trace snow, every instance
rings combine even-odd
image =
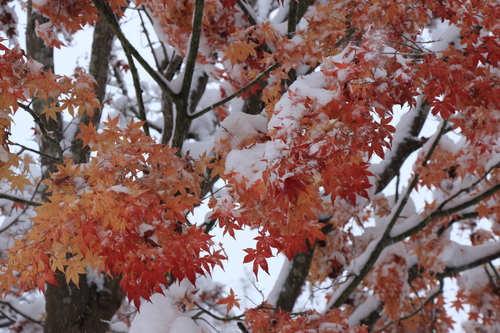
[[[132,322],[129,333],[177,333],[181,332],[198,333],[208,333],[209,331],[204,329],[196,324],[190,317],[189,313],[182,312],[177,305],[178,301],[183,299],[185,294],[192,289],[192,285],[186,281],[182,281],[180,285],[175,284],[165,291],[165,295],[157,294],[152,295],[150,302],[143,302],[139,313],[137,314]]]
[[[87,266],[86,269],[87,273],[86,277],[87,281],[87,285],[90,286],[95,285],[98,292],[101,292],[105,290],[104,285],[104,278],[100,273],[99,275],[98,269],[91,270],[89,266]]]
[[[319,327],[319,333],[332,333],[341,332],[345,331],[345,327],[339,324],[333,323],[321,323]]]
[[[7,163],[9,160],[9,155],[8,150],[7,152],[3,146],[0,146],[0,162]]]
[[[338,92],[326,89],[327,85],[326,80],[326,76],[321,72],[315,72],[297,79],[276,105],[274,114],[269,121],[267,127],[269,131],[278,130],[277,136],[284,135],[287,140],[283,140],[287,145],[291,144],[297,134],[300,127],[300,121],[306,113],[310,112],[311,109],[317,109],[323,107],[338,96]],[[306,97],[313,102],[307,102],[308,105],[304,105]]]
[[[380,176],[391,162],[394,157],[395,152],[397,152],[399,145],[403,144],[406,139],[416,139],[418,138],[413,138],[407,136],[413,124],[414,120],[418,115],[423,102],[423,97],[419,96],[416,103],[415,107],[411,108],[407,113],[403,114],[396,126],[396,131],[393,136],[392,146],[390,150],[385,150],[385,158],[380,163],[370,165],[369,171],[376,175]]]
[[[447,267],[454,268],[460,268],[471,264],[483,258],[491,256],[499,257],[500,253],[500,243],[496,242],[489,242],[476,246],[463,245],[453,241],[451,241],[438,256],[438,260],[442,260]]]
[[[460,49],[460,31],[461,29],[451,24],[448,20],[444,20],[444,22],[441,22],[441,17],[433,20],[428,31],[429,35],[429,44],[428,49],[432,51],[442,51],[448,49],[450,42],[458,49]]]
[[[142,223],[138,228],[138,232],[141,237],[143,237],[147,231],[154,230],[154,227],[152,225],[144,223]]]
[[[390,237],[394,238],[410,230],[418,225],[422,222],[423,218],[418,214],[414,214],[405,219],[401,224],[398,224],[393,227],[390,233]]]
[[[214,144],[213,140],[202,141],[188,140],[189,141],[185,141],[182,148],[182,151],[185,155],[185,153],[189,152],[190,156],[194,158],[195,159],[204,154],[205,152],[208,156],[212,150],[214,146]]]
[[[240,150],[236,149],[231,151],[226,158],[226,173],[236,172],[238,178],[242,179],[244,178],[248,180],[250,184],[253,183],[262,178],[262,173],[266,168],[268,164],[264,158],[266,150],[266,144],[256,144],[250,149]]]
[[[112,190],[119,193],[123,193],[130,194],[130,189],[122,185],[115,185],[110,187],[110,190]]]
[[[493,156],[489,160],[486,165],[485,168],[487,170],[491,169],[491,168],[495,167],[500,164],[500,153],[496,152],[498,153],[493,154]]]
[[[282,267],[276,282],[273,288],[269,294],[267,298],[267,301],[272,305],[276,305],[276,303],[281,292],[284,291],[286,279],[287,278],[289,273],[292,268],[292,265],[290,261],[285,259],[285,260]]]
[[[41,7],[45,6],[48,2],[48,0],[32,0],[32,3],[37,7]]]
[[[380,300],[378,295],[374,295],[368,297],[365,302],[358,306],[349,317],[349,326],[355,326],[359,325],[361,320],[366,318],[374,311],[380,306]]]
[[[458,280],[458,284],[460,288],[468,292],[476,290],[483,290],[490,282],[489,278],[485,273],[485,268],[480,266],[461,273],[459,274]]]
[[[222,141],[229,140],[229,144],[231,148],[242,149],[242,142],[249,138],[255,137],[260,133],[266,133],[266,124],[267,120],[265,116],[261,115],[251,115],[241,112],[235,112],[226,117],[222,123],[220,129],[216,132],[214,140],[216,144]]]

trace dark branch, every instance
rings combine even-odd
[[[269,67],[254,80],[236,92],[218,102],[207,107],[199,112],[195,114],[190,116],[190,119],[195,119],[212,110],[228,102],[237,97],[248,90],[263,79],[270,73],[281,65],[279,63],[275,63],[275,64]]]
[[[21,151],[16,154],[18,154],[22,153],[22,151],[26,150],[37,154],[45,157],[49,159],[54,159],[52,160],[58,161],[58,158],[56,158],[50,155],[35,149],[33,149],[18,143],[11,142],[12,145],[17,146],[21,148]]]
[[[6,199],[14,202],[19,203],[30,206],[35,206],[33,207],[41,206],[41,203],[24,199],[12,196],[7,194],[1,193],[0,194],[0,198]]]
[[[196,62],[201,35],[201,31],[202,27],[204,6],[204,0],[195,0],[195,7],[193,21],[193,25],[190,44],[189,47],[189,52],[187,58],[186,63],[180,96],[188,96],[190,91]]]
[[[125,53],[128,53],[134,57],[151,77],[159,86],[163,92],[169,96],[173,100],[177,100],[176,96],[158,72],[156,72],[140,54],[133,46],[128,40],[123,33],[115,16],[108,4],[103,0],[92,0],[93,3],[98,10],[101,16],[109,25],[121,43]]]
[[[396,208],[393,212],[381,238],[380,239],[372,241],[377,243],[357,275],[351,277],[345,282],[345,286],[340,293],[334,300],[331,305],[331,308],[338,308],[347,300],[349,296],[366,277],[384,249],[389,246],[395,243],[394,239],[390,237],[390,232],[398,219],[411,194],[418,182],[418,174],[416,174],[411,181],[405,194],[401,200],[397,203]],[[422,165],[425,166],[436,148],[442,136],[447,130],[447,122],[444,121],[429,150],[425,155],[425,159]]]
[[[134,59],[130,53],[125,52],[129,65],[130,71],[132,75],[134,88],[135,89],[136,99],[139,111],[138,114],[140,120],[145,122],[143,126],[143,130],[148,137],[150,134],[149,127],[146,116],[144,103],[142,94],[143,92],[140,82],[139,74],[135,65]]]
[[[26,111],[31,115],[35,122],[38,126],[44,138],[54,146],[57,150],[59,157],[51,157],[49,158],[54,159],[60,163],[63,163],[63,152],[60,146],[58,141],[48,133],[42,121],[36,113],[36,112],[29,107],[21,103],[18,103],[19,107]]]
[[[16,308],[11,304],[9,302],[3,301],[0,300],[0,304],[4,305],[11,309],[13,311],[17,313],[27,319],[43,327],[43,322],[35,319],[26,314],[22,312]]]
[[[398,143],[397,147],[393,147],[394,151],[392,158],[389,164],[378,177],[378,181],[376,185],[376,189],[377,193],[382,191],[397,174],[403,164],[411,154],[422,146],[421,142],[415,139],[418,137],[427,117],[430,108],[428,102],[426,101],[419,100],[416,107],[418,110],[414,118],[409,132],[406,138],[402,142]]]

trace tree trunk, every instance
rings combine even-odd
[[[80,275],[79,286],[67,284],[63,273],[59,272],[56,277],[60,287],[48,284],[46,294],[46,319],[44,325],[44,332],[49,333],[105,333],[109,326],[108,322],[119,308],[124,297],[121,293],[118,279],[111,280],[105,279],[101,288],[87,280],[87,275]],[[113,39],[113,35],[106,24],[97,23],[94,33],[90,71],[97,81],[96,92],[101,103],[103,102],[108,78],[108,65]],[[32,4],[29,0],[28,7],[28,26],[26,34],[28,56],[45,65],[45,70],[54,68],[53,50],[46,47],[43,41],[35,35],[35,22],[43,23],[48,20],[32,9]],[[55,139],[59,142],[62,138],[62,119],[58,114],[58,121],[45,121],[45,117],[41,117],[42,124],[48,132],[52,132]],[[76,163],[85,163],[88,159],[88,153],[82,146],[81,141],[76,141],[72,148],[73,158]],[[55,147],[53,142],[42,139],[40,150],[51,156],[57,156],[58,147]],[[42,167],[48,171],[44,173],[44,178],[48,177],[49,171],[54,172],[53,160],[42,156]],[[96,127],[100,121],[101,109],[94,111],[94,118],[82,117],[81,122],[87,125],[91,120]],[[32,107],[36,113],[40,114],[44,107],[44,101],[36,100]],[[41,199],[46,200],[46,195],[43,190]]]
[[[60,287],[48,285],[46,295],[46,308],[47,316],[45,321],[44,330],[45,333],[103,333],[107,332],[109,325],[108,321],[111,319],[120,306],[123,298],[120,294],[119,279],[109,280],[105,280],[103,287],[99,289],[96,284],[87,282],[87,275],[81,275],[78,287],[72,283],[68,285],[63,274],[59,273],[56,277]]]

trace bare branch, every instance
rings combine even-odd
[[[18,143],[11,142],[12,145],[22,148],[20,152],[18,154],[25,150],[38,154],[47,158],[52,159],[56,161],[59,161],[58,158],[51,156],[41,151],[34,149],[28,147]]]
[[[144,103],[142,95],[143,91],[140,82],[139,74],[135,65],[134,59],[130,53],[125,52],[129,65],[130,71],[132,75],[134,88],[135,89],[136,99],[139,111],[138,114],[140,120],[145,122],[143,126],[143,129],[146,135],[150,135],[149,127],[146,116]]]
[[[492,195],[500,191],[500,184],[498,184],[480,194],[465,202],[445,210],[437,210],[430,214],[420,222],[412,228],[390,238],[391,242],[397,242],[402,240],[410,236],[415,234],[424,228],[431,222],[434,220],[455,214],[480,202],[486,199]]]
[[[374,240],[370,243],[365,251],[370,251],[368,258],[363,264],[358,274],[350,276],[346,282],[334,293],[330,304],[330,308],[338,308],[347,300],[349,296],[366,277],[384,249],[391,245],[396,241],[390,237],[390,232],[398,219],[412,192],[417,184],[419,175],[417,173],[411,181],[405,194],[396,205],[396,209],[391,214],[387,223],[387,225],[382,236]],[[425,156],[424,162],[421,164],[425,166],[432,155],[444,133],[447,131],[447,122],[444,120],[440,130],[437,134]]]
[[[105,0],[92,0],[93,3],[98,10],[102,18],[108,23],[115,34],[120,41],[122,45],[124,52],[128,53],[134,57],[141,65],[151,77],[159,86],[163,92],[165,92],[172,100],[176,101],[177,97],[169,87],[160,74],[153,69],[148,63],[133,46],[128,40],[123,33],[114,14],[109,6]]]
[[[140,19],[142,28],[145,35],[151,52],[156,65],[158,71],[161,71],[161,67],[155,52],[153,46],[148,30],[146,28],[145,24],[141,11],[145,11],[144,9],[140,9],[137,11]]]
[[[439,288],[433,293],[429,296],[427,298],[421,305],[419,308],[418,308],[412,313],[406,316],[399,318],[396,320],[392,321],[376,332],[382,332],[394,324],[411,318],[423,310],[425,306],[431,302],[438,296],[442,293],[443,289],[443,282],[441,278],[439,281],[440,283]]]
[[[422,144],[413,138],[418,137],[428,115],[430,109],[428,101],[422,101],[422,97],[419,97],[416,105],[414,111],[415,112],[408,135],[400,142],[396,142],[392,148],[394,152],[389,163],[379,175],[378,173],[378,181],[376,185],[376,189],[377,193],[383,190],[396,175],[402,165],[411,154],[422,146]],[[414,110],[410,110],[409,115]]]
[[[43,321],[41,321],[37,320],[26,314],[22,312],[16,308],[11,304],[8,302],[0,300],[0,304],[2,304],[6,306],[13,311],[17,313],[27,319],[43,327]]]
[[[202,110],[195,114],[190,116],[189,115],[190,119],[195,119],[216,108],[228,102],[237,97],[248,90],[263,79],[270,73],[281,65],[279,63],[275,63],[275,64],[269,67],[254,80],[236,92],[218,102],[211,105]]]
[[[14,202],[19,203],[30,206],[35,206],[33,207],[41,206],[41,203],[24,199],[17,197],[12,196],[7,194],[1,193],[0,194],[0,198],[6,199]]]
[[[60,146],[58,141],[47,132],[41,120],[34,110],[33,110],[28,106],[25,105],[21,103],[18,103],[19,107],[26,111],[31,115],[35,122],[38,126],[43,136],[47,141],[51,142],[56,149],[57,149],[59,157],[51,157],[49,158],[54,159],[60,163],[63,163],[63,152]]]
[[[180,96],[187,96],[189,95],[198,53],[199,44],[200,44],[201,33],[203,18],[204,4],[204,0],[195,0],[195,9],[193,15],[193,24],[190,43],[189,47],[189,51],[185,65],[184,76],[180,93]]]

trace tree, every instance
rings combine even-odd
[[[231,290],[178,294],[179,311],[165,305],[200,333],[203,322],[229,331],[221,322],[235,322],[241,332],[376,332],[444,332],[453,329],[450,307],[467,312],[469,319],[462,327],[472,332],[500,329],[500,274],[496,260],[500,255],[500,140],[499,2],[495,1],[320,1],[208,0],[178,1],[32,0],[22,3],[28,11],[27,51],[1,44],[1,73],[0,162],[2,223],[2,322],[15,331],[74,332],[106,332],[114,315],[130,303],[137,306],[178,283],[193,283],[225,262],[224,246],[211,240],[216,228],[235,238],[238,230],[257,229],[256,247],[246,249],[244,262],[252,264],[254,274],[268,271],[268,259],[281,253],[288,259],[267,301],[236,314],[242,297]],[[78,67],[72,77],[54,74],[53,48],[65,48],[71,36],[88,24],[95,27],[88,72]],[[39,149],[31,149],[9,139],[14,113],[24,112],[34,120]],[[16,298],[29,297],[36,289],[46,293],[46,317],[34,319],[16,308]],[[323,309],[293,312],[305,285],[312,289],[323,287]],[[16,18],[9,0],[1,2],[0,23],[7,39],[15,43]],[[147,45],[143,50],[122,30],[132,15],[138,15]],[[206,221],[194,222],[191,215],[200,204],[212,210]],[[445,278],[459,286],[452,302],[443,297]],[[135,93],[129,93],[124,74],[130,74]],[[154,64],[146,59],[150,50]]]

